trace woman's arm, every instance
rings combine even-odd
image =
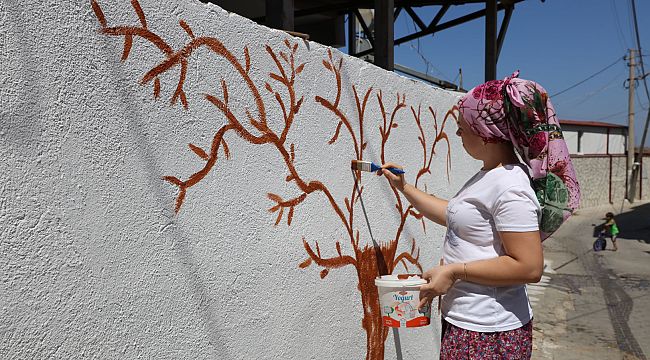
[[[506,255],[491,259],[451,264],[435,267],[425,272],[422,277],[430,282],[420,287],[420,306],[431,301],[435,297],[446,293],[456,280],[463,280],[489,286],[504,286],[538,282],[543,272],[543,253],[540,234],[536,231],[530,232],[499,232]]]
[[[489,286],[504,286],[539,282],[543,272],[543,252],[539,232],[499,232],[506,255],[492,259],[469,262],[465,266],[456,263],[454,274],[455,278]]]
[[[446,219],[446,212],[448,204],[448,201],[424,192],[409,184],[406,184],[403,189],[402,192],[411,205],[412,205],[423,215],[427,218],[443,226],[447,226]]]
[[[401,166],[391,163],[387,163],[382,166],[381,174],[378,171],[378,175],[383,175],[388,179],[392,186],[393,186],[403,194],[409,202],[414,207],[423,215],[427,218],[441,225],[446,226],[446,212],[448,201],[424,192],[405,182],[404,174],[396,175],[384,169],[390,167],[401,169]]]

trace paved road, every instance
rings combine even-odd
[[[545,256],[545,273],[540,283],[529,286],[529,293],[535,315],[534,328],[534,359],[544,360],[553,359],[572,360],[593,359],[648,359],[650,355],[650,202],[596,208],[582,209],[568,221],[550,238],[544,242]],[[618,242],[619,251],[613,252],[609,240],[607,250],[599,252],[591,250],[594,239],[594,224],[601,224],[606,211],[614,212],[621,231]]]

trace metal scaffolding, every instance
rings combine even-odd
[[[356,0],[349,1],[333,0],[264,0],[243,2],[231,0],[200,0],[217,4],[227,10],[236,12],[257,22],[271,27],[288,31],[297,31],[305,33],[312,39],[331,46],[344,46],[343,18],[348,15],[348,41],[349,55],[359,57],[372,54],[374,64],[388,70],[395,71],[394,46],[481,18],[485,16],[485,81],[495,79],[498,59],[513,12],[516,4],[525,0]],[[394,39],[394,22],[401,14],[405,14],[411,18],[418,27],[414,32]],[[484,3],[486,8],[450,19],[443,20],[451,6],[456,6]],[[426,7],[437,8],[435,17],[427,25],[414,11],[413,7]],[[357,52],[356,43],[356,23],[360,25],[366,38],[370,44],[369,48]],[[373,24],[368,24],[360,14],[362,9],[374,9]],[[505,11],[499,28],[498,24],[498,11]],[[324,33],[333,31],[334,35]]]

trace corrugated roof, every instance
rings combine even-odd
[[[583,126],[594,127],[617,128],[627,128],[627,126],[625,125],[614,124],[603,122],[593,121],[571,120],[561,119],[559,121],[561,125],[566,125]]]

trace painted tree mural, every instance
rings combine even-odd
[[[198,48],[205,48],[226,60],[242,81],[234,85],[246,87],[254,99],[255,110],[245,109],[245,119],[238,119],[229,98],[229,85],[223,78],[218,86],[222,94],[205,94],[204,99],[219,109],[228,121],[212,136],[211,147],[206,150],[191,143],[187,146],[203,162],[199,169],[184,180],[170,174],[161,178],[179,188],[174,211],[181,211],[190,188],[200,183],[217,165],[217,161],[223,157],[228,158],[231,151],[223,136],[231,132],[247,143],[272,148],[282,159],[287,171],[285,181],[296,186],[296,196],[286,199],[272,192],[266,195],[271,203],[269,212],[274,213],[276,226],[285,218],[287,226],[291,226],[295,210],[309,196],[321,195],[340,221],[352,249],[350,254],[343,253],[340,240],[333,244],[338,255],[331,257],[323,256],[319,242],[302,239],[307,258],[297,266],[304,269],[313,265],[320,268],[320,277],[324,278],[334,269],[351,266],[356,270],[363,308],[362,326],[367,336],[367,359],[383,359],[388,329],[382,326],[378,294],[373,280],[381,273],[391,273],[401,264],[408,272],[410,266],[422,271],[415,239],[411,239],[410,250],[401,252],[397,249],[404,237],[403,230],[409,218],[419,221],[426,233],[426,226],[422,215],[403,201],[396,189],[392,189],[395,203],[395,215],[400,222],[389,237],[379,240],[379,246],[362,245],[355,209],[363,188],[360,184],[363,174],[357,171],[350,185],[350,195],[338,200],[324,183],[316,179],[305,179],[295,166],[296,155],[295,145],[286,141],[303,103],[311,100],[299,95],[295,83],[307,64],[297,62],[298,43],[285,39],[278,49],[266,44],[267,61],[271,61],[276,69],[268,75],[268,81],[261,85],[255,83],[250,73],[252,62],[248,47],[244,46],[241,60],[215,37],[196,36],[189,24],[182,20],[178,23],[188,37],[187,43],[175,51],[161,36],[149,30],[144,12],[137,0],[132,0],[131,4],[139,20],[139,26],[109,26],[98,2],[91,0],[92,8],[100,25],[100,33],[123,38],[124,44],[121,60],[125,61],[130,55],[135,39],[141,39],[152,44],[162,52],[162,60],[149,69],[140,81],[144,85],[152,85],[154,98],[161,98],[161,83],[159,77],[163,74],[178,71],[178,80],[170,101],[173,106],[179,102],[186,110],[189,106],[184,87],[192,55]],[[416,175],[415,186],[421,186],[421,179],[431,173],[431,166],[437,144],[444,140],[446,144],[446,169],[448,177],[451,164],[450,143],[444,128],[448,118],[457,118],[453,109],[447,112],[439,126],[437,115],[430,106],[423,112],[421,106],[408,106],[405,94],[394,94],[395,101],[386,112],[387,103],[383,91],[370,88],[361,91],[355,85],[351,86],[357,110],[354,115],[347,114],[341,105],[344,80],[341,73],[343,58],[336,58],[328,49],[328,57],[322,61],[322,69],[333,77],[336,84],[336,94],[332,100],[316,95],[313,100],[331,113],[333,135],[329,142],[330,146],[344,137],[348,137],[357,160],[363,160],[367,142],[364,123],[365,112],[370,102],[376,101],[383,118],[378,128],[381,145],[380,156],[383,163],[393,133],[399,130],[400,119],[412,118],[419,130],[418,140],[421,147],[422,164]],[[269,96],[282,113],[280,131],[274,131],[269,122],[263,91],[268,92]]]

